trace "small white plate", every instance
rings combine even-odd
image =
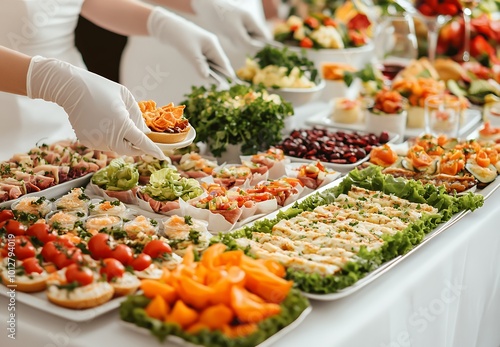
[[[196,136],[196,130],[191,125],[191,128],[186,138],[182,141],[175,143],[168,144],[164,143],[154,143],[163,151],[173,150],[176,149],[186,147],[193,143],[194,140]]]

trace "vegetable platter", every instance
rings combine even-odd
[[[269,338],[276,334],[282,335],[289,326],[298,324],[310,311],[308,300],[292,287],[293,283],[282,278],[285,274],[284,268],[278,263],[271,260],[261,261],[250,258],[241,250],[227,251],[226,246],[219,243],[211,246],[201,254],[199,261],[195,261],[193,252],[187,252],[182,261],[182,265],[171,271],[166,271],[159,281],[142,281],[143,294],[131,296],[121,304],[120,313],[122,320],[132,323],[153,335],[161,341],[167,339],[172,342],[180,340],[188,345],[221,346],[259,346]]]
[[[421,244],[438,228],[445,228],[463,216],[464,211],[471,211],[483,205],[484,196],[471,193],[459,196],[450,196],[443,188],[382,174],[381,169],[374,165],[361,171],[354,169],[340,182],[336,180],[333,187],[311,195],[281,210],[229,234],[219,236],[220,241],[235,249],[242,248],[258,259],[277,259],[287,268],[287,278],[295,281],[299,289],[317,299],[333,300],[352,292],[360,287],[365,277],[368,285],[371,273],[375,277],[384,272],[383,267],[391,268],[391,261],[396,262]]]

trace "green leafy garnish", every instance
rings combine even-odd
[[[191,124],[197,131],[197,136],[195,140],[207,143],[212,154],[217,157],[226,151],[228,144],[241,145],[241,154],[251,154],[267,150],[270,146],[278,144],[282,138],[281,133],[285,126],[285,118],[293,115],[293,109],[290,103],[286,102],[276,94],[269,94],[263,86],[256,86],[234,85],[228,90],[218,91],[215,84],[208,89],[204,87],[193,87],[191,92],[182,103],[186,105],[185,114]]]
[[[109,165],[95,173],[92,178],[92,182],[103,189],[114,191],[122,191],[134,188],[138,183],[139,177],[139,173],[134,164],[126,163],[123,158],[112,159]]]
[[[318,71],[315,67],[315,64],[305,55],[305,51],[302,51],[300,55],[295,52],[289,50],[288,47],[278,48],[266,46],[256,54],[253,60],[257,62],[260,68],[262,69],[268,66],[272,66],[285,67],[287,77],[291,73],[294,68],[298,68],[300,71],[300,76],[304,75],[311,81],[317,83],[320,81]]]
[[[182,177],[179,172],[174,169],[168,168],[164,168],[151,173],[150,182],[141,190],[154,199],[160,201],[172,201],[180,198],[186,201],[193,198],[197,197],[203,193],[203,189],[201,187],[199,182],[194,179]]]

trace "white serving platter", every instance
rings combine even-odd
[[[123,300],[127,297],[122,297],[114,298],[109,301],[108,302],[93,308],[78,310],[65,308],[51,303],[47,298],[45,291],[37,293],[24,293],[16,290],[16,301],[32,307],[47,313],[53,315],[72,321],[78,322],[82,322],[91,320],[106,313],[118,308]],[[0,295],[8,297],[7,291],[4,287],[0,292]],[[13,289],[15,287],[7,287]]]
[[[441,233],[456,223],[471,211],[462,211],[454,215],[451,219],[437,227],[426,235],[422,241],[411,249],[408,253],[401,255],[382,264],[377,268],[369,273],[364,277],[356,282],[352,285],[334,293],[324,294],[319,294],[303,292],[303,295],[312,300],[325,301],[331,301],[340,299],[350,295],[363,288],[380,277],[402,261],[420,249],[433,238]],[[500,186],[500,179],[497,179],[484,188],[476,191],[477,194],[483,195],[485,200],[493,194]],[[312,193],[313,194],[332,188],[338,185],[343,181],[343,176],[328,185],[323,187]],[[291,207],[287,206],[276,211],[262,218],[263,219],[272,219],[277,217],[278,213],[286,210]],[[307,196],[298,200],[299,203],[304,200]],[[251,223],[247,226],[250,226],[254,223]]]
[[[27,194],[21,196],[17,199],[10,200],[0,203],[0,208],[9,208],[13,203],[18,201],[23,198],[28,197],[45,197],[49,199],[57,198],[65,194],[74,188],[79,187],[84,187],[89,183],[93,173],[91,173],[84,176],[64,182],[40,191]]]

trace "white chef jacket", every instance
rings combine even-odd
[[[31,56],[37,55],[56,58],[80,67],[85,67],[82,57],[74,45],[74,30],[77,24],[79,14],[84,0],[0,0],[0,45],[13,49]],[[76,137],[64,109],[55,104],[41,100],[33,100],[26,97],[0,92],[0,121],[2,125],[2,130],[0,138],[0,160],[8,159],[15,153],[26,152],[38,143],[51,143],[57,140]]]

